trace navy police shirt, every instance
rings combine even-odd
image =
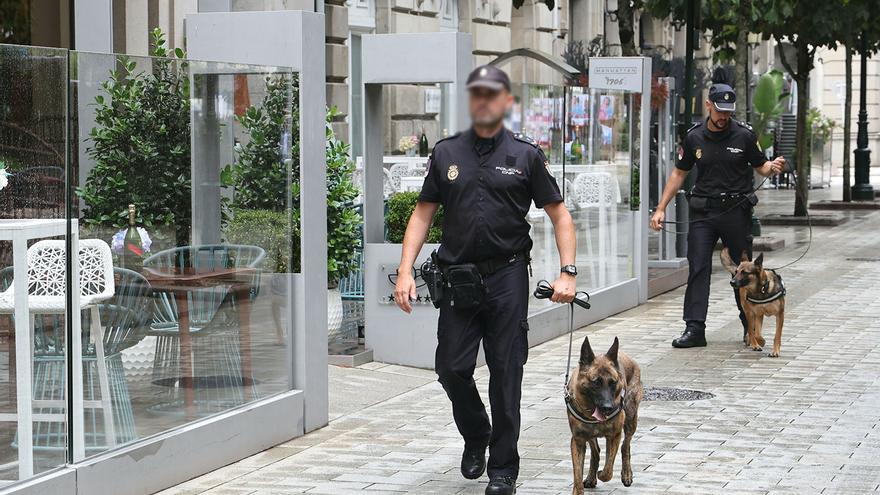
[[[530,226],[526,219],[532,200],[539,209],[550,203],[562,201],[559,188],[543,152],[532,139],[515,133],[504,128],[494,138],[480,139],[472,129],[437,142],[429,161],[428,170],[418,201],[440,203],[444,208],[443,232],[438,257],[442,263],[451,264],[481,261],[530,251],[532,244],[529,234]]]
[[[753,169],[762,166],[767,160],[763,152],[759,149],[756,136],[746,124],[731,120],[726,129],[718,132],[710,131],[706,124],[697,124],[689,130],[682,145],[676,167],[690,172],[696,165],[697,177],[694,184],[693,195],[716,197],[722,193],[750,193],[753,188]]]

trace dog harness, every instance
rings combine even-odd
[[[574,418],[583,423],[588,424],[599,424],[610,420],[620,413],[625,408],[626,395],[626,391],[624,388],[621,392],[621,402],[619,407],[611,414],[603,418],[605,419],[600,419],[596,416],[601,414],[596,407],[595,411],[590,415],[590,419],[586,418],[577,408],[572,395],[566,385],[564,397],[567,410]]]
[[[762,298],[755,298],[747,294],[746,299],[753,304],[766,304],[776,300],[786,295],[786,290],[781,276],[777,274],[775,270],[770,270],[776,277],[779,283],[779,289],[775,292],[771,294],[768,294],[770,282],[768,278],[762,285],[761,292],[764,297]]]

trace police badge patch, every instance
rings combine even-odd
[[[701,148],[697,148],[695,151],[695,156],[697,160],[701,159],[702,155],[702,150]]]
[[[454,181],[459,175],[458,166],[454,164],[449,166],[447,173],[447,177],[449,181]]]

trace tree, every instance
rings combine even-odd
[[[816,48],[823,46],[834,48],[837,42],[837,35],[841,23],[849,23],[849,19],[843,18],[840,14],[841,5],[851,0],[753,0],[754,5],[761,14],[756,25],[757,30],[767,36],[773,36],[780,44],[779,49],[780,61],[797,85],[797,101],[796,148],[795,155],[797,174],[797,191],[794,212],[794,216],[805,216],[807,212],[810,165],[809,140],[807,125],[807,113],[810,107],[808,86],[810,73],[814,67]],[[782,43],[788,43],[792,49],[790,53]]]
[[[851,150],[851,137],[853,74],[852,68],[853,60],[853,51],[860,48],[860,36],[864,35],[868,37],[869,54],[877,51],[880,47],[880,17],[872,14],[871,0],[851,0],[844,3],[841,17],[847,19],[847,23],[838,25],[839,31],[837,35],[838,41],[842,44],[845,51],[845,94],[843,124],[843,160],[842,164],[843,182],[843,190],[842,201],[847,202],[852,201],[850,156]]]

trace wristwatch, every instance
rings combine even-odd
[[[577,266],[572,264],[568,265],[566,265],[561,268],[561,273],[563,273],[576,277],[578,273]]]

